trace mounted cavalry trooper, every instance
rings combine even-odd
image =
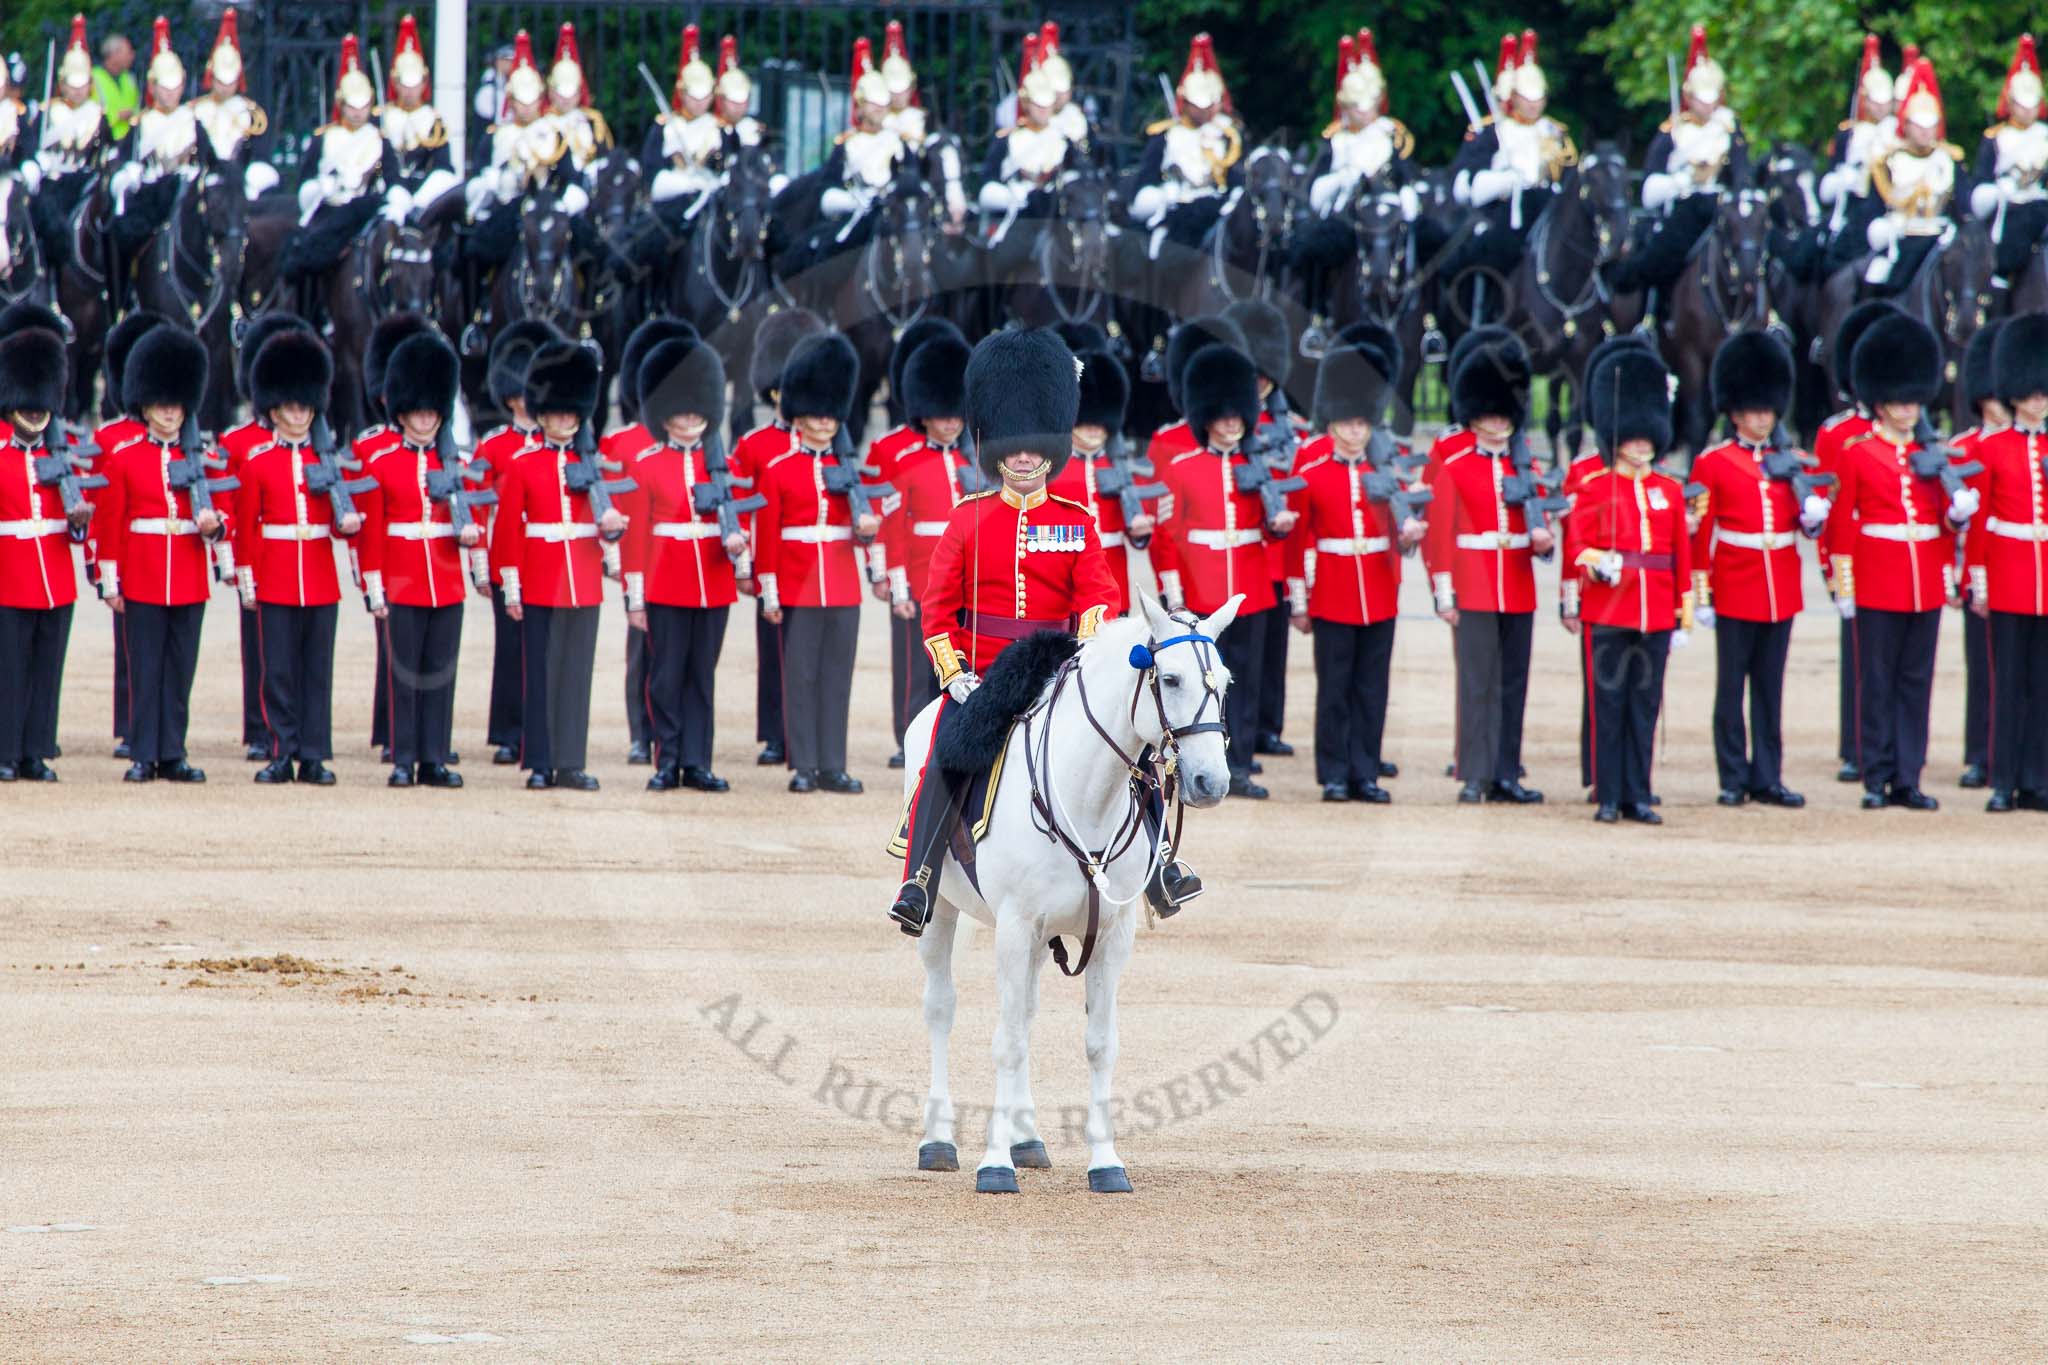
[[[595,107],[582,65],[573,24],[564,20],[558,32],[554,62],[548,73],[548,116],[556,123],[566,148],[571,168],[579,175],[613,146],[613,136],[601,112]]]
[[[1042,631],[1088,638],[1117,607],[1116,591],[1088,508],[1046,493],[1046,483],[1068,460],[1079,395],[1075,358],[1053,332],[1013,330],[992,335],[976,347],[965,377],[966,421],[976,439],[979,468],[998,487],[965,498],[953,512],[932,556],[922,607],[926,649],[942,690],[929,753],[960,719],[963,707],[999,656],[1020,640],[1035,658]],[[905,856],[904,880],[889,911],[905,934],[921,936],[936,901],[943,863],[975,774],[954,772],[928,757],[891,853]],[[1148,892],[1170,912],[1200,886],[1175,866],[1167,889]],[[999,712],[1023,710],[1035,697],[990,695],[976,711],[993,704]]]
[[[1239,180],[1243,141],[1209,33],[1200,33],[1191,40],[1188,58],[1175,93],[1175,115],[1146,128],[1148,139],[1136,177],[1140,187],[1131,198],[1131,217],[1153,232],[1150,249],[1155,260],[1161,243],[1168,240],[1190,247],[1199,246],[1222,211],[1227,191]]]
[[[331,121],[317,130],[302,159],[299,190],[300,224],[288,241],[278,266],[281,283],[299,292],[301,315],[318,316],[318,284],[338,265],[353,240],[387,204],[386,143],[372,116],[376,91],[361,66],[357,38],[352,34],[344,37]]]
[[[964,220],[966,209],[960,154],[956,141],[933,127],[920,99],[917,74],[909,59],[903,27],[899,21],[890,21],[885,31],[883,59],[879,70],[889,94],[889,109],[883,125],[896,134],[912,159],[936,153],[938,179],[950,226],[957,230]]]
[[[1872,222],[1866,234],[1874,255],[1863,278],[1884,293],[1894,293],[1908,286],[1929,254],[1969,205],[1969,186],[1961,149],[1946,141],[1945,112],[1931,61],[1921,56],[1911,68],[1907,93],[1899,106],[1896,144],[1872,164],[1872,184],[1887,207],[1885,215]]]
[[[268,125],[264,110],[246,95],[245,69],[239,46],[237,12],[232,6],[223,13],[215,43],[204,71],[207,94],[192,103],[194,117],[207,134],[214,160],[225,165],[245,167],[243,181],[245,196],[252,202],[279,185],[279,174],[268,161],[255,159],[253,144],[267,133]]]
[[[1317,214],[1328,215],[1356,193],[1398,188],[1404,219],[1412,222],[1420,213],[1419,199],[1407,183],[1414,138],[1406,127],[1387,113],[1387,92],[1371,29],[1361,29],[1355,41],[1349,34],[1340,37],[1334,121],[1323,131],[1324,144],[1311,171],[1310,201]]]
[[[125,298],[128,269],[136,255],[171,217],[180,185],[195,174],[201,151],[199,144],[200,126],[191,107],[183,103],[187,77],[183,64],[171,46],[168,20],[159,16],[155,22],[151,59],[146,74],[146,102],[135,123],[129,159],[109,182],[115,197],[112,231],[120,263],[115,283],[117,307]]]
[[[2044,171],[2048,171],[2048,123],[2042,122],[2043,82],[2032,34],[2022,34],[2017,43],[1996,111],[1999,121],[1985,130],[1974,170],[1978,183],[1971,193],[1971,211],[1974,217],[1990,222],[1993,240],[1997,243],[1996,272],[2004,282],[2018,278],[2048,228],[2048,186],[2044,186]]]
[[[840,134],[824,165],[825,187],[819,202],[820,213],[833,220],[859,218],[889,184],[908,150],[900,132],[889,124],[892,102],[887,80],[873,64],[869,39],[861,36],[854,44],[851,83],[851,127]]]
[[[1452,281],[1470,268],[1482,266],[1506,275],[1521,258],[1524,238],[1554,194],[1558,180],[1577,160],[1577,152],[1564,125],[1547,115],[1548,82],[1538,60],[1536,32],[1526,29],[1518,42],[1513,35],[1503,35],[1493,90],[1504,118],[1485,117],[1469,128],[1453,165],[1455,202],[1478,211],[1481,216],[1465,246],[1455,249],[1441,274]]]
[[[637,264],[654,268],[673,247],[672,240],[685,236],[711,195],[728,181],[731,159],[739,149],[763,145],[762,127],[747,111],[752,97],[752,82],[737,60],[737,39],[729,34],[722,39],[716,72],[701,56],[697,24],[684,29],[678,71],[671,95],[672,110],[659,115],[643,146],[642,164],[661,167],[652,178],[649,212],[659,221],[662,231],[637,231],[632,254]]]
[[[1725,103],[1726,74],[1708,54],[1705,26],[1693,26],[1686,68],[1678,92],[1680,105],[1650,145],[1644,161],[1643,207],[1661,215],[1641,250],[1624,255],[1607,269],[1610,286],[1629,292],[1650,288],[1668,310],[1670,292],[1698,240],[1711,226],[1722,192],[1739,193],[1749,185],[1748,148],[1736,117]]]
[[[1061,52],[1059,28],[1055,21],[1045,20],[1040,29],[1040,62],[1046,71],[1053,93],[1052,126],[1085,157],[1092,157],[1094,146],[1093,130],[1087,113],[1074,99],[1074,78],[1072,68]]]
[[[31,191],[31,216],[47,267],[53,272],[72,261],[73,247],[69,218],[91,186],[101,164],[116,143],[93,92],[93,65],[83,15],[73,17],[70,40],[59,62],[53,85],[55,98],[45,102],[37,116],[34,154],[20,163],[21,176]]]
[[[385,171],[388,183],[387,206],[399,213],[416,217],[461,183],[452,164],[445,125],[432,103],[432,79],[413,14],[402,16],[387,86],[389,101],[378,113],[379,126],[388,150]]]
[[[518,203],[528,193],[544,185],[559,186],[558,208],[577,219],[588,206],[588,194],[567,171],[556,170],[567,159],[568,149],[560,122],[545,113],[550,91],[534,61],[530,36],[522,29],[515,37],[513,67],[505,79],[503,108],[497,122],[490,127],[489,162],[466,184],[466,207],[471,226],[462,251],[467,270],[465,315],[474,316],[481,305],[490,275],[511,258],[518,244]]]
[[[1043,198],[1082,152],[1054,122],[1056,91],[1051,71],[1044,58],[1041,37],[1032,33],[1025,38],[1017,101],[1018,121],[1013,127],[998,130],[983,167],[984,182],[977,199],[981,212],[995,223],[990,234],[991,245],[1003,241],[1011,224],[1029,208],[1031,217],[1045,217],[1051,211]]]
[[[1896,81],[1881,65],[1878,36],[1867,34],[1853,98],[1853,117],[1841,124],[1830,148],[1830,166],[1818,183],[1818,199],[1831,207],[1827,228],[1832,240],[1827,258],[1829,272],[1862,256],[1869,223],[1883,212],[1883,202],[1872,192],[1870,168],[1890,148],[1895,137],[1894,100]]]

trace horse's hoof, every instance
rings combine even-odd
[[[1015,1170],[1007,1167],[983,1167],[977,1170],[976,1192],[981,1193],[1018,1193],[1019,1189]]]
[[[1039,1169],[1051,1169],[1052,1165],[1043,1140],[1033,1140],[1025,1143],[1013,1144],[1010,1150],[1013,1165],[1018,1168]]]
[[[952,1172],[959,1170],[957,1150],[954,1144],[946,1142],[928,1142],[920,1147],[918,1155],[918,1170],[923,1171]]]
[[[1120,1166],[1088,1170],[1088,1182],[1091,1193],[1132,1193],[1132,1188],[1126,1168]]]

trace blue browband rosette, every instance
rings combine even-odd
[[[1213,639],[1197,632],[1187,632],[1150,645],[1140,643],[1132,646],[1129,656],[1129,662],[1134,669],[1143,670],[1154,666],[1157,654],[1172,645],[1185,642],[1215,643]]]
[[[1145,644],[1139,643],[1132,646],[1128,656],[1130,664],[1134,669],[1142,671],[1151,667],[1154,661],[1153,651]]]

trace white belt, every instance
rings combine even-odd
[[[261,538],[266,540],[302,542],[329,538],[330,528],[325,525],[301,524],[264,524],[261,529]]]
[[[1221,530],[1191,529],[1184,533],[1188,543],[1207,548],[1223,550],[1260,544],[1264,537],[1262,531],[1254,529],[1240,530]]]
[[[1796,544],[1797,536],[1790,532],[1761,532],[1757,533],[1737,532],[1716,529],[1715,536],[1719,544],[1760,551],[1785,549]]]
[[[31,519],[12,521],[0,521],[0,538],[13,538],[23,540],[31,540],[64,532],[68,529],[68,522],[60,519]]]
[[[1125,533],[1118,531],[1104,531],[1099,534],[1099,543],[1105,548],[1113,548],[1122,547],[1126,542]]]
[[[596,537],[598,529],[594,523],[567,522],[563,523],[529,523],[524,527],[526,538],[558,543]]]
[[[1531,544],[1528,533],[1497,532],[1465,533],[1456,536],[1456,547],[1463,549],[1482,550],[1487,551],[1526,548]]]
[[[942,521],[920,521],[912,524],[911,530],[914,535],[922,537],[939,537],[943,535],[949,523]]]
[[[1873,539],[1902,542],[1919,542],[1930,541],[1942,534],[1941,528],[1931,524],[1878,524],[1864,523],[1860,528],[1863,534]]]
[[[197,521],[179,518],[142,518],[131,520],[128,525],[129,532],[135,534],[172,535],[195,534],[198,530]]]
[[[1990,533],[2011,539],[2034,542],[2048,541],[2048,523],[2020,523],[2001,520],[1997,518],[1988,518],[1986,528]]]
[[[718,538],[718,527],[715,522],[659,522],[652,524],[651,533],[656,536],[681,541],[689,541]]]
[[[848,540],[852,539],[852,531],[849,526],[837,525],[805,525],[781,528],[781,540],[816,544]]]
[[[429,522],[388,523],[385,529],[387,536],[398,539],[421,541],[443,538],[453,538],[457,533],[457,528],[451,523]]]
[[[1317,540],[1315,546],[1319,554],[1347,556],[1360,556],[1386,552],[1390,547],[1390,538],[1381,536],[1358,538],[1326,538]]]

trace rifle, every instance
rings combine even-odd
[[[495,505],[499,499],[494,489],[471,490],[466,484],[483,482],[489,471],[488,460],[466,465],[457,450],[447,423],[443,422],[436,436],[436,454],[440,467],[427,470],[426,491],[431,500],[448,503],[451,521],[459,538],[462,527],[473,523],[468,515],[471,509]],[[472,558],[470,562],[472,582],[480,588],[489,588],[488,568]]]
[[[983,473],[978,460],[978,449],[975,443],[972,431],[963,427],[956,445],[963,462],[957,466],[955,475],[963,497],[979,494],[994,488],[996,483]]]
[[[600,459],[589,421],[580,422],[575,438],[576,460],[564,468],[564,485],[569,492],[587,494],[594,521],[601,523],[606,513],[613,510],[612,495],[637,491],[637,484],[629,477],[606,479],[606,472],[621,470],[622,466],[608,465]],[[617,536],[605,537],[600,530],[601,548],[605,574],[616,579],[620,576],[620,553]]]
[[[706,432],[704,448],[707,480],[691,486],[692,508],[699,515],[716,513],[721,543],[736,534],[744,534],[739,515],[766,507],[766,496],[756,493],[742,498],[735,495],[734,488],[752,488],[753,480],[732,476],[720,435],[714,429]],[[743,579],[753,577],[750,551],[743,549],[737,554],[727,552],[737,575]]]
[[[1257,493],[1261,499],[1264,518],[1268,526],[1283,512],[1287,511],[1286,494],[1306,488],[1305,479],[1299,475],[1275,479],[1273,472],[1263,460],[1255,456],[1242,465],[1234,467],[1233,474],[1236,490],[1240,493]]]
[[[1165,496],[1169,490],[1163,482],[1156,481],[1156,469],[1150,461],[1131,453],[1127,440],[1120,431],[1112,438],[1108,451],[1111,462],[1110,468],[1099,473],[1095,479],[1098,495],[1117,498],[1126,529],[1138,517],[1144,515],[1143,502]]]
[[[49,446],[55,453],[36,457],[33,464],[35,482],[57,489],[66,520],[71,520],[79,509],[84,509],[89,519],[92,509],[91,505],[83,496],[83,490],[105,487],[109,480],[84,468],[79,462],[101,454],[100,448],[88,438],[80,439],[84,432],[60,421],[56,425],[57,442]]]
[[[353,494],[371,492],[377,485],[373,477],[351,479],[344,476],[362,469],[361,462],[336,454],[334,434],[325,416],[315,416],[311,433],[316,462],[305,470],[305,485],[310,494],[328,496],[332,518],[337,530],[345,519],[359,516],[353,500]]]
[[[824,487],[828,492],[847,498],[851,522],[857,523],[863,517],[878,513],[872,500],[884,500],[896,496],[897,490],[886,482],[863,484],[860,476],[879,473],[874,467],[859,464],[851,449],[850,439],[843,424],[834,436],[832,453],[838,458],[839,463],[822,471]]]
[[[1393,538],[1398,542],[1400,529],[1409,518],[1425,519],[1425,511],[1434,501],[1433,489],[1411,485],[1414,475],[1427,465],[1427,457],[1419,454],[1398,455],[1390,438],[1381,430],[1376,428],[1368,445],[1367,458],[1358,471],[1361,490],[1366,498],[1386,505]],[[1402,554],[1412,554],[1415,546],[1403,549]]]
[[[1550,530],[1550,515],[1569,511],[1571,501],[1560,493],[1564,475],[1562,470],[1553,470],[1547,475],[1535,472],[1532,457],[1523,434],[1517,431],[1511,441],[1510,458],[1515,472],[1502,479],[1502,498],[1507,505],[1522,507],[1529,531]]]
[[[1817,458],[1794,449],[1776,448],[1764,453],[1763,466],[1767,477],[1791,483],[1796,500],[1803,507],[1807,498],[1839,483],[1835,474],[1809,472],[1819,464]]]
[[[1922,448],[1910,456],[1911,468],[1918,478],[1938,478],[1945,495],[1951,498],[1966,484],[1966,480],[1984,472],[1982,463],[1974,460],[1960,465],[1952,462],[1947,445],[1936,432],[1923,412],[1916,427],[1915,438]]]
[[[170,463],[165,474],[170,488],[186,490],[195,522],[204,512],[217,512],[212,495],[217,492],[233,492],[241,486],[236,477],[215,477],[212,471],[223,471],[227,468],[225,458],[209,458],[206,448],[209,443],[199,430],[195,412],[187,411],[180,437],[181,458]],[[233,583],[235,572],[232,543],[223,536],[213,543],[211,554],[215,578],[222,582]]]

